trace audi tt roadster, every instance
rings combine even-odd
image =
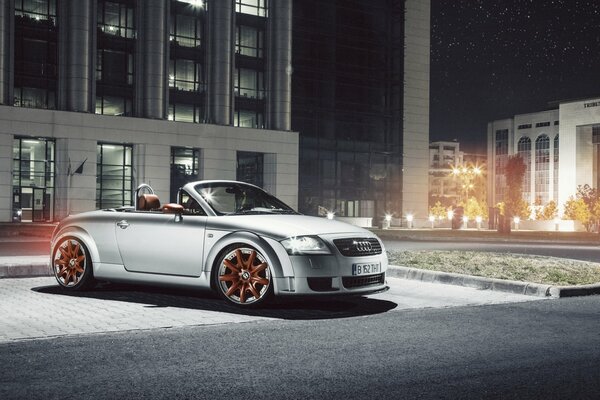
[[[213,290],[229,302],[242,307],[259,306],[274,296],[364,295],[387,290],[385,277],[388,261],[382,242],[372,232],[340,221],[302,215],[257,186],[235,181],[200,181],[187,184],[179,190],[176,203],[162,204],[150,186],[143,184],[134,191],[134,206],[93,211],[66,217],[55,229],[51,242],[51,267],[59,285],[66,290],[82,290],[91,288],[99,281],[177,286]]]

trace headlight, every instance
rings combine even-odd
[[[298,237],[292,237],[284,240],[280,242],[286,250],[288,254],[292,255],[305,254],[332,254],[327,246],[319,237],[315,236],[300,236]]]

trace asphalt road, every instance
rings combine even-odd
[[[450,308],[391,310],[386,306],[377,314],[340,318],[264,320],[239,323],[63,337],[0,344],[0,365],[4,366],[0,379],[0,399],[92,398],[97,399],[180,398],[221,399],[251,398],[312,399],[326,398],[345,399],[422,399],[493,398],[596,399],[600,390],[600,296],[591,297]]]
[[[550,244],[532,243],[513,243],[491,242],[461,241],[420,241],[398,240],[383,240],[387,250],[453,250],[476,251],[482,251],[503,253],[524,254],[576,259],[585,261],[600,262],[600,246],[582,245],[564,244],[554,243]]]

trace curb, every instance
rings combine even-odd
[[[474,288],[482,290],[489,290],[540,297],[549,297],[556,298],[582,296],[600,294],[600,283],[596,284],[575,286],[561,286],[506,280],[443,272],[389,265],[385,275],[397,278],[415,280],[431,283],[447,284]]]
[[[28,264],[10,264],[0,265],[0,279],[7,278],[24,278],[46,276],[52,276],[52,272],[49,266],[48,262],[44,263]]]

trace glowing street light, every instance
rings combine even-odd
[[[384,218],[384,219],[383,229],[389,229],[391,224],[392,216],[391,214],[386,214]]]
[[[333,212],[329,212],[331,211],[327,212],[327,219],[332,220],[334,219],[335,213]]]
[[[430,215],[429,218],[429,220],[431,224],[431,229],[434,229],[435,216],[434,215]]]
[[[463,226],[465,229],[469,227],[468,226],[469,217],[465,215],[465,217],[464,215],[462,219],[463,221],[464,226],[463,224]]]
[[[519,230],[520,217],[516,216],[513,219],[513,221],[515,225],[515,230]]]
[[[453,210],[449,210],[447,213],[447,216],[448,220],[452,220],[454,215],[454,214]]]
[[[477,224],[477,229],[479,230],[481,229],[482,217],[478,215],[479,216],[476,216],[475,220]]]
[[[408,224],[408,228],[411,229],[412,229],[413,225],[413,221],[414,217],[412,214],[408,214],[407,213],[406,218]]]

